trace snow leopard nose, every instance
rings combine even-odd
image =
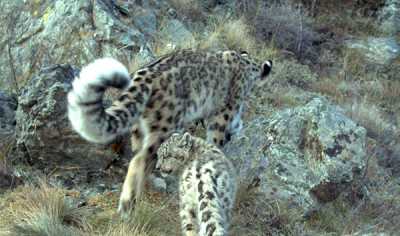
[[[172,169],[170,168],[166,169],[163,169],[163,173],[167,174],[171,174],[172,173]]]

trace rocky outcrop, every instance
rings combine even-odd
[[[57,63],[67,63],[79,66],[86,64],[95,58],[103,56],[111,56],[117,58],[127,64],[135,60],[136,53],[147,48],[148,35],[154,32],[154,26],[157,22],[149,22],[148,19],[156,20],[150,15],[145,19],[139,16],[137,20],[133,21],[130,12],[125,12],[122,3],[106,0],[94,1],[80,0],[64,1],[60,0],[54,1],[30,1],[26,3],[22,1],[2,1],[0,5],[3,12],[0,19],[0,30],[8,33],[0,35],[0,72],[0,85],[3,89],[12,87],[11,78],[15,78],[21,85],[38,72],[40,68]]]
[[[400,21],[400,1],[398,0],[386,0],[385,7],[381,9],[379,18],[381,23],[381,30],[387,33],[392,36],[398,35],[400,32],[400,27],[399,29]]]
[[[350,119],[337,107],[330,104],[325,98],[315,98],[304,106],[285,110],[267,118],[258,118],[250,122],[241,135],[234,138],[225,148],[225,153],[233,159],[243,176],[260,179],[260,190],[269,197],[284,199],[300,206],[307,210],[316,205],[334,200],[346,189],[363,169],[365,165],[365,154],[366,130],[355,123]],[[259,163],[266,163],[269,165],[263,165]],[[265,170],[260,170],[261,166]]]
[[[15,130],[15,111],[17,108],[17,103],[16,99],[11,96],[3,91],[0,91],[0,162],[2,156],[7,154],[12,144]]]
[[[370,37],[365,40],[360,40],[352,41],[348,43],[349,48],[358,49],[362,54],[370,63],[374,63],[380,65],[387,65],[391,63],[400,56],[400,46],[397,42],[395,38],[378,38]]]
[[[332,105],[325,99],[317,97],[304,106],[279,112],[269,118],[259,117],[250,121],[241,134],[237,135],[225,146],[224,151],[229,158],[233,161],[242,182],[246,184],[259,185],[260,192],[270,199],[280,199],[301,207],[306,212],[319,204],[332,201],[345,191],[361,172],[365,166],[365,152],[366,132],[364,128],[359,126],[350,119],[337,107]],[[166,184],[171,184],[171,177],[166,176]],[[161,179],[157,179],[158,184]]]
[[[113,160],[119,157],[108,148],[90,143],[82,139],[77,133],[72,130],[67,115],[67,94],[71,87],[72,81],[79,71],[70,65],[54,65],[43,69],[35,76],[31,79],[22,91],[18,99],[19,105],[16,114],[16,119],[17,127],[16,131],[17,145],[17,150],[14,156],[24,163],[31,165],[45,173],[56,170],[60,170],[72,168],[76,172],[80,172],[85,175],[91,172],[97,172],[99,175]]]

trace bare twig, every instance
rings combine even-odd
[[[9,64],[11,72],[13,83],[14,81],[15,90],[17,93],[18,95],[19,93],[19,88],[17,80],[15,67],[14,65],[14,61],[11,50],[12,47],[11,46],[10,40],[9,39],[7,43],[8,51],[8,56]]]

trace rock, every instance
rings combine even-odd
[[[291,205],[300,206],[305,212],[322,203],[329,202],[337,198],[358,176],[365,166],[365,161],[366,130],[345,116],[342,110],[335,106],[329,104],[326,99],[317,97],[304,106],[284,110],[275,114],[268,118],[258,117],[248,123],[240,134],[235,136],[224,148],[226,155],[231,158],[239,170],[241,179],[246,183],[259,182],[260,186],[259,190],[268,198],[285,200]]]
[[[357,49],[366,59],[372,63],[380,65],[387,65],[394,61],[394,60],[400,56],[400,46],[397,42],[395,38],[378,38],[370,37],[365,40],[359,40],[349,41],[347,45],[350,48]]]
[[[15,187],[23,183],[22,179],[14,174],[6,165],[4,161],[2,160],[0,160],[0,194],[3,193],[3,189],[5,191]]]
[[[107,56],[115,57],[127,65],[133,60],[140,48],[146,46],[147,39],[144,34],[154,32],[154,15],[138,17],[140,30],[136,26],[132,16],[126,14],[119,5],[113,1],[105,0],[96,1],[78,0],[65,1],[61,0],[45,0],[41,1],[1,1],[0,28],[1,32],[8,32],[0,35],[0,71],[0,87],[10,91],[14,86],[12,78],[16,78],[19,84],[23,84],[43,67],[59,63],[66,63],[79,66],[84,65],[98,57]],[[145,25],[144,22],[151,19],[152,21]]]
[[[182,46],[189,45],[193,44],[195,40],[191,32],[187,29],[183,23],[176,19],[172,19],[167,21],[162,29],[161,34],[165,38],[166,42],[168,42],[173,45],[175,45],[172,47],[178,46]]]
[[[162,193],[166,193],[167,191],[167,183],[165,179],[160,177],[158,177],[153,174],[152,173],[149,177],[150,186],[152,189],[154,191]],[[175,180],[176,182],[178,181],[176,180]],[[176,192],[176,189],[175,190]]]
[[[1,160],[1,156],[6,155],[10,149],[12,143],[14,139],[15,125],[15,111],[17,108],[17,102],[14,98],[3,91],[0,91],[0,162]]]
[[[133,17],[132,18],[135,26],[143,32],[146,36],[151,37],[157,34],[157,19],[156,14],[154,10],[142,8],[140,7],[136,7],[133,13]]]
[[[84,140],[74,131],[70,125],[67,115],[67,94],[71,87],[71,83],[73,79],[79,71],[70,65],[62,64],[64,65],[54,65],[43,69],[26,84],[18,99],[19,105],[16,114],[17,130],[16,128],[17,146],[17,150],[15,158],[31,165],[45,173],[47,173],[57,170],[69,169],[74,170],[65,177],[71,181],[77,172],[84,175],[85,179],[75,180],[95,179],[118,156],[110,150],[106,150],[103,146],[95,145]]]
[[[398,0],[386,0],[385,6],[380,12],[379,19],[381,23],[381,30],[385,32],[392,36],[398,35],[400,32],[400,1]]]

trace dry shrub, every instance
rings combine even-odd
[[[385,0],[359,0],[355,1],[347,0],[295,0],[295,2],[300,2],[314,15],[328,14],[334,12],[336,13],[350,10],[354,14],[358,14],[364,16],[375,16],[378,12],[378,10],[382,8],[385,4]]]
[[[282,59],[284,60],[275,60],[274,66],[273,73],[269,79],[273,83],[277,83],[282,85],[300,87],[298,88],[306,89],[311,88],[311,85],[317,81],[317,77],[315,73],[311,71],[307,65],[303,65],[294,60]]]
[[[82,235],[82,232],[91,229],[85,218],[90,214],[87,207],[79,207],[71,199],[67,199],[63,190],[51,187],[42,182],[39,187],[28,186],[22,187],[10,195],[7,203],[6,210],[2,214],[7,216],[1,218],[1,230],[8,235],[25,235],[29,236],[40,235],[58,235],[62,236],[69,235]]]
[[[284,0],[277,3],[268,4],[267,6],[260,6],[255,18],[248,24],[254,26],[256,39],[261,42],[268,41],[272,41],[276,47],[286,50],[287,53],[295,55],[300,61],[308,61],[315,62],[318,60],[319,54],[318,44],[320,43],[320,37],[312,28],[312,20],[308,15],[305,9],[298,5],[298,6],[293,5],[290,1]]]
[[[204,9],[200,3],[200,1],[194,0],[171,0],[169,1],[173,8],[177,11],[178,17],[182,18],[183,21],[189,20],[193,22],[199,21],[203,21],[205,18],[205,14],[203,13]]]

